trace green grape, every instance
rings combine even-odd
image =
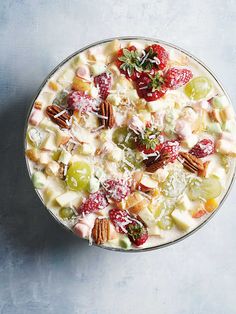
[[[125,155],[125,159],[134,166],[134,168],[127,164],[128,163],[122,162],[122,164],[120,168],[122,172],[123,171],[126,169],[131,170],[138,169],[142,167],[142,161],[137,154],[133,151],[131,152],[126,152]]]
[[[208,78],[201,76],[200,76],[193,79],[187,84],[186,85],[184,89],[185,94],[191,99],[198,100],[203,98],[206,97],[212,88],[212,85]]]
[[[195,200],[203,198],[205,200],[218,197],[221,193],[222,191],[222,187],[218,178],[213,176],[210,177],[202,180],[202,182],[197,181],[191,185],[188,191],[188,194],[191,200]]]
[[[171,216],[170,215],[174,209],[174,207],[173,205],[162,202],[158,207],[155,212],[154,216],[156,217],[154,218],[159,218],[161,215],[161,218],[157,220],[157,225],[160,229],[165,230],[170,230],[173,226],[173,220]],[[164,215],[163,213],[164,210]]]
[[[185,173],[184,173],[181,171],[176,169],[175,171],[170,171],[169,175],[168,176],[164,182],[160,184],[163,194],[168,197],[173,198],[177,197],[182,194],[186,187],[187,182]]]
[[[60,207],[59,214],[62,219],[69,219],[73,217],[74,215],[74,213],[72,209],[68,207],[62,207],[61,209]]]
[[[117,146],[123,149],[124,149],[124,146],[131,149],[135,148],[135,146],[134,135],[126,128],[128,127],[120,127],[116,129],[113,134],[112,139],[115,144],[117,144]]]
[[[88,191],[91,174],[91,169],[89,165],[85,162],[80,161],[82,162],[76,162],[72,164],[69,168],[67,173],[66,180],[67,184],[71,190],[77,191],[86,190]]]

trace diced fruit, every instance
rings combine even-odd
[[[78,148],[78,152],[81,154],[86,155],[90,155],[90,156],[94,155],[96,149],[95,146],[89,143],[85,143],[81,144]]]
[[[123,236],[125,237],[120,238],[119,243],[120,246],[124,249],[129,249],[131,246],[131,242],[127,236]]]
[[[105,100],[109,94],[109,91],[111,87],[111,75],[108,73],[105,72],[99,75],[94,77],[94,83],[97,88],[98,86],[99,92],[99,94],[102,99]]]
[[[48,164],[47,164],[45,169],[45,173],[50,176],[57,176],[59,171],[59,167],[60,167],[58,163],[56,161],[52,160],[53,161],[48,162]]]
[[[228,98],[224,95],[220,96],[217,96],[213,97],[213,99],[211,101],[212,106],[219,109],[223,109],[225,107],[229,105],[229,103]]]
[[[111,180],[106,180],[103,184],[104,189],[105,187],[106,192],[109,196],[111,198],[115,201],[119,202],[123,199],[128,195],[130,194],[131,190],[130,191],[130,186],[127,181],[126,181],[122,179],[118,180],[110,179]]]
[[[83,79],[77,76],[75,76],[73,80],[72,87],[72,89],[76,91],[81,91],[83,92],[88,91],[86,92],[90,91],[91,85],[91,83],[86,80]]]
[[[188,193],[191,200],[205,199],[206,200],[217,197],[221,194],[222,190],[222,187],[220,181],[217,177],[213,176],[208,177],[210,178],[203,178],[201,182],[197,181],[195,183],[191,184]]]
[[[33,184],[36,189],[41,189],[45,187],[46,185],[47,180],[45,175],[42,172],[38,171],[36,172],[34,172],[32,176],[32,180]]]
[[[132,243],[136,246],[140,246],[144,244],[147,240],[148,238],[148,234],[147,230],[140,221],[134,221],[128,225],[127,228],[129,238]]]
[[[126,200],[124,204],[124,209],[128,209],[129,211],[133,213],[138,214],[138,212],[143,208],[139,208],[138,207],[139,211],[136,210],[138,204],[143,202],[144,198],[139,192],[133,192],[132,194],[128,195]]]
[[[204,139],[200,141],[188,152],[191,154],[199,158],[202,158],[214,153],[215,149],[215,145],[213,141],[210,139]]]
[[[148,232],[149,236],[161,236],[161,228],[160,228],[156,225],[153,226],[148,228]]]
[[[25,150],[27,151],[25,152],[27,157],[31,160],[35,162],[37,162],[39,160],[40,154],[39,156],[39,152],[36,148],[32,148],[32,149]]]
[[[46,151],[43,151],[39,153],[39,163],[43,165],[46,165],[50,162],[51,158],[50,153]]]
[[[232,157],[236,157],[236,143],[230,141],[225,139],[219,139],[216,143],[216,148],[217,152],[218,152],[225,155]]]
[[[195,100],[199,100],[206,97],[208,95],[212,88],[212,85],[208,78],[201,76],[200,76],[193,79],[186,85],[184,90],[186,95],[191,99]]]
[[[209,133],[216,134],[214,133],[218,134],[222,133],[222,131],[220,123],[216,122],[211,122],[207,124],[207,130]]]
[[[89,195],[89,197],[81,204],[77,210],[79,214],[87,214],[91,213],[96,212],[105,208],[108,204],[107,200],[103,191],[100,190],[96,192]]]
[[[37,126],[41,121],[43,117],[43,112],[41,110],[37,109],[36,109],[33,111],[32,112],[29,118],[29,123],[35,126]]]
[[[166,72],[165,77],[165,86],[170,89],[176,89],[188,83],[189,81],[193,76],[191,71],[187,69],[177,68],[171,68]]]
[[[177,207],[182,210],[189,210],[191,207],[191,202],[186,194],[184,194],[176,203],[176,207]]]
[[[226,107],[225,108],[221,110],[220,115],[223,122],[225,122],[229,120],[233,120],[234,118],[234,112],[232,108],[233,107],[228,106]]]
[[[162,216],[157,222],[157,226],[161,229],[164,230],[168,230],[172,229],[173,225],[173,218],[172,220],[171,216],[167,215]]]
[[[153,215],[150,210],[149,210],[147,206],[143,208],[142,209],[139,213],[139,217],[143,220],[145,224],[149,227],[153,226],[155,220]]]
[[[218,202],[213,198],[209,199],[208,199],[205,204],[205,209],[208,211],[206,212],[211,212],[215,210],[218,206]]]
[[[96,63],[91,65],[90,64],[90,69],[93,76],[97,76],[103,73],[106,69],[106,65],[103,63]]]
[[[117,144],[117,146],[123,149],[125,148],[123,147],[133,148],[135,147],[134,136],[126,127],[122,127],[118,128],[113,132],[112,139],[115,144]]]
[[[61,208],[60,208],[59,212],[59,216],[63,219],[71,219],[74,215],[74,211],[69,207],[63,207]]]
[[[206,214],[206,211],[204,209],[200,209],[198,210],[193,212],[192,214],[192,218],[199,218]]]
[[[158,182],[152,179],[148,176],[147,175],[143,175],[143,176],[139,184],[139,188],[137,188],[144,192],[146,192],[157,188],[158,186]]]
[[[106,156],[109,161],[117,162],[121,160],[122,160],[123,155],[123,151],[122,150],[118,148],[119,149],[115,149],[109,152]]]
[[[109,217],[117,232],[122,233],[127,233],[127,225],[133,222],[127,211],[116,209],[114,208],[109,211]]]
[[[64,145],[69,141],[70,137],[70,135],[63,131],[59,130],[58,129],[56,136],[56,144],[57,146]]]
[[[84,65],[80,64],[77,69],[76,71],[76,75],[80,78],[86,80],[84,81],[89,81],[90,79],[90,74],[89,67],[86,65]]]
[[[60,163],[64,163],[62,164],[68,165],[72,156],[69,152],[63,149],[60,154],[58,161]]]
[[[70,189],[75,191],[88,190],[89,186],[89,183],[91,175],[91,169],[89,165],[85,162],[79,161],[81,162],[76,162],[72,164],[69,168],[67,172],[66,179],[67,184]]]
[[[136,80],[137,90],[139,97],[144,99],[149,102],[154,101],[160,98],[166,93],[167,89],[164,84],[164,79],[162,75],[163,74],[157,73],[153,76],[144,72],[140,75],[140,78]]]
[[[54,134],[52,134],[50,133],[45,139],[42,143],[40,147],[42,151],[43,150],[50,151],[55,151],[57,148],[56,141],[55,143],[55,138]]]
[[[40,131],[36,128],[30,128],[27,133],[27,139],[29,140],[30,144],[31,144],[36,147],[39,147],[42,141],[42,135]]]
[[[193,223],[190,216],[186,211],[182,211],[178,209],[175,209],[171,214],[171,216],[173,219],[176,226],[180,229],[184,231],[186,231],[191,227]]]
[[[91,177],[89,185],[89,191],[90,193],[94,193],[98,191],[100,187],[100,183],[98,179],[94,177]]]
[[[75,200],[75,199],[79,197],[79,194],[73,191],[68,191],[56,197],[56,200],[58,204],[62,207],[69,205],[70,205],[71,202]]]
[[[177,170],[173,170],[169,171],[169,173],[166,179],[161,183],[160,184],[161,190],[164,195],[168,197],[173,198],[180,196],[182,194],[186,187],[187,182],[185,173],[179,169],[180,170],[175,169]]]

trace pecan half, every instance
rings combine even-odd
[[[96,218],[94,226],[92,230],[92,236],[95,243],[99,245],[104,243],[108,241],[109,237],[110,229],[109,220],[106,218],[101,219],[97,218]]]
[[[68,129],[70,128],[69,124],[70,116],[66,110],[59,107],[55,105],[51,105],[46,108],[46,112],[50,119],[59,126],[59,127]]]
[[[148,159],[144,160],[144,162],[146,166],[146,171],[152,173],[153,173],[160,168],[164,167],[169,161],[170,157],[168,154],[164,155],[161,156],[157,154],[156,156],[149,157]]]
[[[115,122],[113,110],[113,106],[107,101],[103,101],[105,102],[101,103],[100,108],[99,114],[103,117],[99,118],[101,119],[101,125],[102,125],[106,128],[112,128]]]
[[[204,170],[204,166],[202,160],[191,154],[186,152],[181,152],[180,151],[178,160],[182,163],[185,169],[193,173],[199,174],[198,173],[199,171],[203,171]]]
[[[208,167],[210,163],[210,161],[207,161],[204,163],[203,164],[204,169],[203,170],[199,170],[198,175],[202,177],[206,177]]]
[[[60,161],[59,168],[59,172],[58,170],[59,176],[59,177],[61,180],[65,180],[66,178],[65,171],[66,165],[61,162]]]

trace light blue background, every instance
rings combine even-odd
[[[211,68],[220,78],[235,104],[236,98],[235,78],[236,46],[236,4],[234,0],[205,0],[191,1],[187,0],[175,1],[140,0],[49,1],[2,1],[0,9],[0,131],[1,140],[0,187],[1,195],[0,218],[0,313],[9,314],[69,313],[110,314],[136,313],[183,314],[227,314],[236,313],[236,185],[233,189],[223,207],[210,223],[197,233],[179,244],[158,251],[141,254],[127,254],[115,253],[88,246],[86,242],[76,238],[57,225],[47,213],[34,192],[28,179],[23,158],[22,145],[23,128],[27,110],[31,100],[45,76],[62,60],[68,55],[87,44],[105,38],[122,35],[136,35],[151,36],[171,42],[185,48],[197,56]]]

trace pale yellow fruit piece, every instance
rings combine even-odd
[[[72,87],[72,89],[79,91],[88,91],[86,92],[90,91],[91,87],[91,86],[90,82],[84,80],[76,76],[75,76],[73,80]]]
[[[26,151],[25,153],[28,158],[32,161],[37,162],[39,159],[39,152],[36,148],[32,148],[27,150]]]
[[[192,226],[193,222],[190,215],[185,211],[182,211],[178,209],[175,209],[171,214],[171,216],[173,219],[177,227],[181,230],[186,231]]]
[[[70,205],[70,203],[74,201],[76,199],[82,196],[76,192],[72,191],[68,191],[56,197],[56,202],[62,207],[69,205]]]

